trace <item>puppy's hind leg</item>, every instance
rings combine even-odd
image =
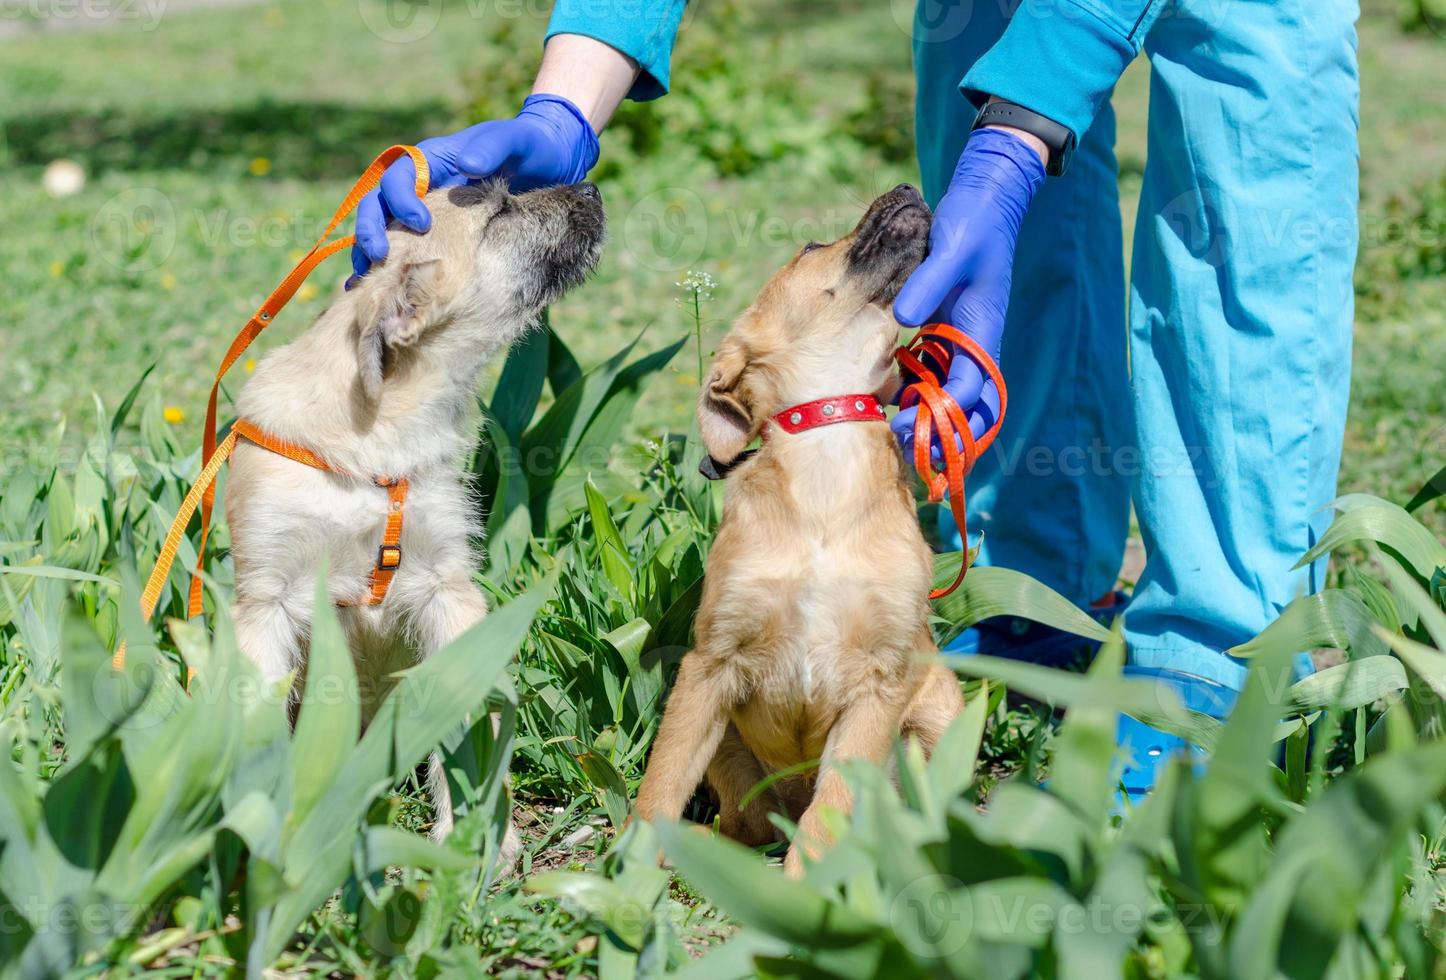
[[[930,756],[939,739],[963,709],[964,704],[957,675],[942,663],[935,663],[928,668],[924,677],[905,710],[901,728],[902,738],[917,738],[926,756]]]
[[[718,799],[719,811],[719,828],[722,834],[746,846],[757,847],[777,840],[780,834],[767,817],[770,812],[787,813],[787,809],[772,786],[754,795],[745,808],[740,803],[767,775],[757,758],[744,742],[733,724],[729,723],[719,747],[706,772],[706,781]]]
[[[484,618],[487,612],[486,597],[469,576],[458,575],[440,581],[435,589],[419,601],[412,616],[412,624],[418,643],[418,659],[423,659],[450,643]],[[453,827],[453,805],[440,752],[433,752],[429,760],[428,783],[434,809],[433,838],[439,841],[449,835]],[[505,870],[512,869],[521,848],[521,837],[510,820],[499,852],[499,867]],[[499,719],[492,715],[494,733],[498,730]]]

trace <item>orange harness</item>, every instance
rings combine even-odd
[[[203,468],[188,492],[163,541],[158,558],[141,596],[142,613],[147,619],[154,613],[191,516],[199,509],[201,523],[197,562],[189,586],[187,618],[202,614],[202,570],[214,503],[216,478],[240,438],[309,466],[338,475],[353,476],[332,466],[309,449],[269,435],[247,420],[237,420],[223,441],[217,442],[218,393],[223,377],[288,302],[318,264],[355,243],[353,234],[328,242],[333,232],[379,182],[388,167],[403,156],[410,156],[417,170],[416,191],[419,197],[426,193],[431,178],[424,153],[412,146],[398,145],[388,148],[371,163],[346,196],[317,242],[259,307],[232,342],[219,367],[209,395],[203,435]],[[340,605],[376,605],[382,602],[401,559],[400,538],[408,483],[404,478],[388,477],[372,481],[388,491],[389,505],[383,537],[366,596]],[[112,660],[117,669],[124,667],[126,647],[122,642]]]
[[[338,601],[337,606],[379,605],[384,601],[391,581],[402,560],[400,541],[403,524],[404,506],[409,486],[406,478],[376,477],[371,481],[388,493],[389,505],[382,539],[371,575],[368,591],[359,599]],[[322,471],[344,476],[353,475],[331,465],[308,449],[266,433],[245,419],[237,419],[232,430],[246,440],[269,451]]]
[[[969,566],[964,481],[982,452],[992,444],[1002,424],[1007,405],[1007,391],[1001,371],[992,357],[975,341],[948,323],[934,323],[923,327],[907,346],[899,348],[894,355],[905,373],[916,378],[903,389],[899,402],[902,409],[918,405],[914,430],[913,465],[928,489],[928,499],[937,504],[947,495],[961,537],[963,554],[958,574],[950,586],[931,590],[930,599],[937,599],[958,589]],[[976,362],[999,392],[1000,405],[996,419],[978,439],[973,436],[966,413],[944,389],[942,379],[946,377],[956,348]],[[931,446],[937,429],[942,465],[937,471],[931,463]]]

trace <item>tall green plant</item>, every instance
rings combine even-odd
[[[1377,557],[1346,574],[1340,587],[1299,601],[1259,637],[1232,652],[1248,660],[1249,677],[1236,709],[1225,724],[1184,710],[1169,691],[1121,675],[1123,644],[1039,583],[1003,569],[977,568],[937,610],[945,620],[966,624],[996,614],[1020,615],[1106,641],[1087,676],[984,657],[955,658],[954,667],[1066,711],[1047,752],[1049,781],[1039,786],[1024,772],[988,791],[975,772],[993,699],[980,687],[927,764],[914,746],[899,747],[896,781],[867,764],[848,767],[856,799],[851,817],[838,823],[839,843],[798,882],[785,881],[753,852],[680,826],[657,827],[664,851],[688,884],[742,927],[725,945],[679,973],[700,976],[1206,976],[1437,975],[1446,965],[1440,842],[1446,835],[1446,742],[1439,737],[1446,683],[1446,619],[1441,592],[1446,550],[1402,509],[1376,498],[1352,496],[1337,502],[1338,517],[1306,562],[1338,547],[1374,549]],[[1157,791],[1136,811],[1120,812],[1113,729],[1121,711],[1187,736],[1200,748],[1169,763]],[[626,896],[573,875],[548,879],[537,887],[562,897],[597,929],[623,976],[666,948],[666,931],[623,933],[610,925],[629,909]],[[603,870],[619,879],[652,860],[647,827],[625,834]],[[1342,647],[1348,660],[1293,683],[1291,665],[1298,651],[1321,645]],[[957,557],[940,556],[935,576],[951,581]],[[1343,737],[1355,750],[1342,759],[1333,750]]]
[[[4,800],[0,816],[0,889],[25,938],[0,950],[0,970],[18,975],[54,975],[97,954],[114,955],[179,893],[201,899],[185,907],[181,938],[213,930],[228,953],[256,977],[278,958],[305,919],[349,880],[364,881],[392,865],[491,875],[507,809],[478,807],[461,819],[484,840],[475,854],[438,845],[389,825],[373,804],[452,732],[491,727],[479,708],[505,692],[499,681],[550,590],[544,586],[506,604],[448,647],[400,675],[362,735],[356,676],[340,628],[319,584],[310,658],[294,734],[288,726],[285,685],[269,690],[237,648],[228,619],[220,615],[210,638],[196,626],[176,625],[174,637],[197,676],[187,697],[139,616],[133,573],[121,612],[129,653],[124,671],[113,670],[106,645],[78,612],[67,619],[60,700],[69,757],[52,781],[43,781],[24,767],[0,766]],[[507,759],[497,758],[463,799],[477,803],[501,792]],[[56,918],[61,908],[78,909],[81,919]],[[230,915],[239,915],[239,927],[223,929]]]

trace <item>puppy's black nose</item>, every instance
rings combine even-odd
[[[576,185],[578,192],[587,197],[600,202],[601,198],[600,192],[596,185],[590,182],[584,182]]]
[[[922,203],[923,199],[921,193],[912,185],[908,183],[901,183],[891,190],[890,194],[901,195],[909,199]]]

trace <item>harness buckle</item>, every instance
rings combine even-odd
[[[398,545],[384,545],[379,546],[376,568],[382,571],[395,571],[399,566],[402,559],[402,551]]]

